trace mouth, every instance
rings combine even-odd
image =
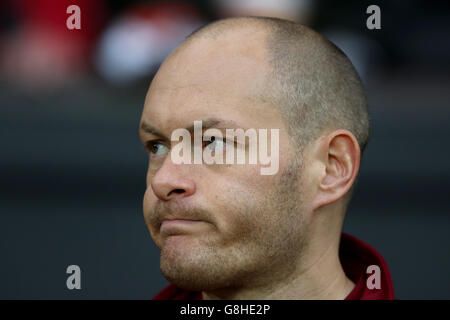
[[[160,233],[162,236],[166,236],[186,234],[190,234],[194,233],[199,232],[204,229],[205,221],[198,220],[176,219],[167,219],[162,221],[160,228]]]

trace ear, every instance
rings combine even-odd
[[[330,133],[326,136],[319,140],[318,144],[313,153],[313,158],[315,171],[314,173],[315,177],[316,191],[313,201],[313,210],[334,202],[344,197],[353,184],[359,171],[360,161],[360,148],[356,138],[349,130],[340,129]]]

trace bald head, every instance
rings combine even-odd
[[[305,283],[317,288],[318,297],[328,288],[331,296],[341,298],[347,295],[352,283],[347,281],[338,258],[339,241],[349,192],[359,171],[360,149],[364,149],[368,136],[368,120],[365,100],[360,80],[346,56],[327,40],[308,28],[279,19],[246,17],[221,20],[200,29],[189,36],[164,62],[150,85],[141,119],[140,136],[148,151],[150,160],[147,175],[147,187],[144,199],[144,215],[152,237],[161,251],[161,270],[168,280],[183,288],[203,291],[205,298],[250,299],[272,296],[302,296],[301,292],[311,294]],[[198,120],[213,124],[198,135],[203,142],[198,150],[221,157],[230,155],[228,146],[246,152],[248,145],[231,138],[221,139],[227,129],[244,130],[257,128],[259,136],[270,129],[270,137],[249,144],[259,147],[259,163],[206,163],[195,165],[171,161],[179,145],[171,137],[178,128],[192,128],[192,123]],[[259,174],[270,144],[270,157],[280,162],[274,175]],[[167,217],[192,220],[187,224],[160,223]],[[187,154],[194,151],[189,133]],[[339,283],[339,289],[329,288],[328,283]],[[285,285],[294,286],[292,290],[284,290]],[[223,134],[212,133],[209,129],[215,129]]]
[[[191,45],[197,41],[212,41],[227,37],[233,37],[237,46],[249,50],[259,51],[267,67],[264,79],[264,84],[261,88],[260,97],[279,109],[285,120],[293,141],[302,149],[310,142],[315,139],[325,130],[346,129],[354,134],[363,153],[369,137],[369,119],[366,100],[360,78],[349,60],[343,52],[327,39],[309,28],[292,22],[275,18],[259,17],[240,17],[220,20],[199,29],[191,34],[180,48]],[[248,42],[253,42],[253,47],[249,49]]]

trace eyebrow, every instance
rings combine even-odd
[[[213,127],[220,128],[240,128],[235,121],[216,118],[209,118],[205,119],[193,120],[202,122],[202,129],[203,131]],[[153,126],[149,123],[145,122],[142,122],[140,129],[146,133],[154,135],[164,139],[169,140],[166,136]],[[195,132],[194,131],[194,124],[184,128],[191,133]]]
[[[140,127],[140,132],[142,131],[146,133],[154,135],[162,138],[166,138],[165,135],[160,132],[154,127],[150,124],[146,122],[142,122],[141,126]]]

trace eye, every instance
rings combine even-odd
[[[204,142],[209,149],[214,150],[222,150],[225,146],[226,142],[222,139],[217,139],[217,138],[213,136],[211,137],[206,137]]]
[[[157,142],[151,141],[147,143],[147,149],[149,150],[150,154],[154,156],[158,156],[166,154],[168,151],[168,147],[162,143],[161,142]]]

